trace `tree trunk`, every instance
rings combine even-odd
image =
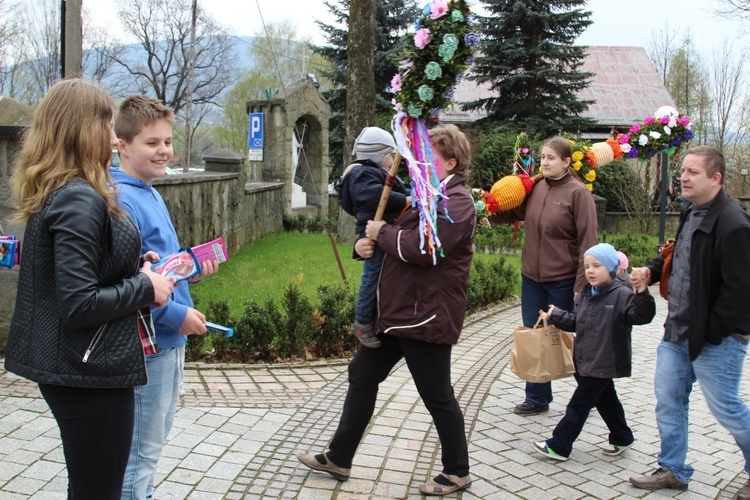
[[[349,164],[352,159],[351,152],[355,139],[363,128],[374,124],[375,107],[374,64],[375,26],[376,0],[351,0],[350,9],[348,43],[348,50],[347,98],[345,119],[344,154],[344,163]]]
[[[351,0],[350,7],[347,59],[347,96],[344,126],[344,149],[343,153],[344,167],[354,159],[351,153],[355,139],[363,128],[374,124],[375,111],[374,60],[376,16],[376,0]],[[355,238],[354,229],[354,218],[340,209],[339,214],[338,237],[345,242],[353,242]]]

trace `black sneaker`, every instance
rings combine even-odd
[[[539,405],[528,401],[524,401],[524,402],[518,405],[514,409],[514,413],[521,415],[532,415],[549,411],[549,405]]]
[[[617,456],[619,455],[629,448],[633,446],[634,443],[627,445],[610,445],[602,449],[602,454],[609,456]]]
[[[370,348],[378,348],[381,346],[381,342],[378,338],[371,324],[363,325],[356,322],[352,326],[352,332],[363,346]]]

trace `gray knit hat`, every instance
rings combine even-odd
[[[352,154],[356,159],[367,159],[372,161],[382,168],[387,158],[396,150],[396,144],[391,134],[381,128],[375,127],[365,127],[361,132],[355,142]]]

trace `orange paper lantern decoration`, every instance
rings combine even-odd
[[[500,211],[508,211],[521,205],[527,195],[531,193],[536,180],[524,174],[522,175],[511,175],[503,177],[493,185],[490,191],[498,205]]]

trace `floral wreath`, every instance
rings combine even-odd
[[[473,20],[465,0],[434,0],[424,6],[422,15],[416,20],[413,40],[402,53],[398,72],[391,81],[391,89],[395,94],[393,102],[396,111],[405,113],[412,118],[438,120],[440,114],[452,101],[455,91],[455,86],[461,83],[465,69],[473,63],[473,52],[479,41],[479,35],[472,30]]]
[[[676,109],[670,106],[664,106],[655,111],[654,116],[646,117],[641,124],[634,124],[627,133],[618,135],[617,139],[620,144],[620,148],[627,158],[646,161],[658,153],[664,151],[671,155],[686,142],[690,140],[694,135],[691,130],[692,124],[690,119],[680,115]]]

